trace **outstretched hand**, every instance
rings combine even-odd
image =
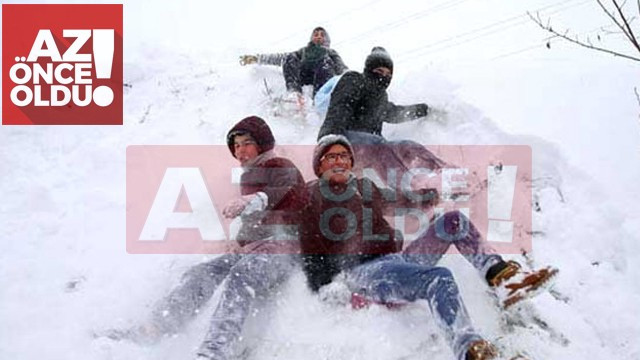
[[[244,66],[249,64],[253,64],[257,62],[258,61],[258,57],[254,55],[242,55],[239,57],[239,61],[240,65]]]
[[[253,195],[246,195],[230,201],[223,209],[223,215],[227,218],[234,218],[240,215],[242,212],[256,195],[252,194]]]
[[[438,108],[430,107],[429,108],[428,114],[426,118],[426,119],[443,124],[447,122],[446,120],[447,118],[447,112],[444,110]]]

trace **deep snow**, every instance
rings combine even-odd
[[[142,320],[153,302],[166,293],[189,265],[202,260],[203,256],[128,255],[125,251],[125,148],[132,144],[223,144],[225,131],[242,116],[255,113],[267,116],[280,144],[313,144],[318,126],[271,116],[261,80],[265,77],[276,90],[282,87],[277,68],[216,67],[216,60],[200,61],[151,48],[133,63],[126,63],[125,127],[36,127],[2,128],[2,216],[1,225],[5,235],[2,254],[1,358],[36,359],[44,356],[54,359],[163,359],[190,358],[206,327],[206,314],[198,318],[184,334],[149,348],[90,337],[92,330],[129,325]],[[421,70],[403,82],[393,84],[391,95],[397,103],[408,103],[422,97],[447,113],[444,122],[421,120],[385,128],[388,138],[408,138],[431,144],[530,144],[534,155],[534,196],[543,211],[534,213],[534,265],[553,264],[561,269],[554,296],[544,293],[530,303],[553,330],[553,334],[532,323],[529,329],[517,328],[510,334],[500,329],[500,318],[476,273],[455,254],[444,261],[453,268],[473,319],[483,333],[503,344],[523,350],[539,359],[591,358],[596,359],[636,359],[640,356],[638,314],[640,310],[636,239],[622,226],[629,220],[584,173],[568,165],[554,145],[536,137],[507,135],[475,108],[457,98],[445,77]],[[398,312],[376,307],[356,312],[344,306],[323,303],[305,289],[302,273],[295,274],[275,303],[267,304],[250,324],[246,341],[255,350],[250,359],[288,358],[389,359],[448,359],[452,355],[439,336],[424,304],[416,304]]]
[[[200,255],[128,255],[125,250],[125,150],[131,144],[223,144],[228,127],[246,115],[257,114],[267,117],[279,144],[314,144],[318,125],[271,116],[262,79],[278,90],[283,88],[278,69],[262,67],[241,68],[232,59],[251,43],[202,56],[153,43],[142,46],[129,44],[125,59],[125,124],[121,127],[0,127],[0,226],[3,235],[0,256],[0,359],[165,359],[190,358],[206,330],[207,314],[200,316],[184,334],[151,347],[91,339],[92,330],[125,326],[143,320],[153,302],[167,292],[189,266],[206,258]],[[534,150],[534,196],[543,211],[534,213],[534,251],[530,260],[536,266],[551,264],[561,268],[554,295],[543,294],[529,303],[553,331],[545,330],[531,321],[529,330],[517,327],[507,335],[500,326],[501,319],[477,274],[457,255],[448,256],[444,263],[452,267],[476,326],[489,338],[515,349],[522,349],[538,359],[640,359],[640,300],[639,265],[637,189],[626,189],[637,172],[638,139],[628,121],[629,107],[600,110],[620,123],[615,133],[601,132],[611,151],[600,157],[592,156],[597,150],[567,152],[565,127],[533,122],[519,127],[540,136],[506,133],[505,119],[491,120],[486,114],[500,114],[496,107],[482,109],[470,104],[466,97],[484,103],[493,93],[469,95],[468,88],[483,86],[441,66],[425,67],[404,62],[390,89],[390,98],[397,103],[424,101],[447,112],[444,123],[422,120],[384,128],[386,136],[395,139],[406,138],[429,144],[529,144]],[[297,272],[274,302],[265,305],[249,325],[246,342],[253,350],[248,359],[451,359],[451,354],[440,337],[423,303],[396,312],[377,307],[357,312],[343,306],[323,303],[305,289],[303,275]],[[513,98],[498,99],[523,112],[540,103],[518,103],[519,79],[498,85],[513,90]],[[354,69],[370,45],[355,43],[345,51],[347,61]],[[620,153],[617,142],[628,144],[633,137],[637,152]],[[582,128],[569,143],[583,144],[591,141]],[[544,117],[561,104],[559,99],[539,114]],[[585,112],[595,108],[596,96],[586,99]],[[581,75],[575,75],[570,91],[582,83]],[[596,83],[604,87],[608,77],[599,73]],[[331,34],[339,40],[338,22]],[[501,71],[490,67],[484,77]],[[603,124],[583,124],[598,130]],[[391,35],[385,43],[399,39]],[[616,184],[614,178],[628,179]]]

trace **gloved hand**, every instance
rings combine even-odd
[[[258,61],[258,57],[255,55],[243,55],[239,57],[239,59],[240,65],[244,66],[249,64],[253,64],[257,62]]]
[[[417,117],[422,117],[427,116],[428,112],[429,112],[429,108],[427,104],[421,103],[423,104],[419,104],[415,105],[415,113]]]
[[[248,195],[246,196],[242,196],[236,199],[232,200],[224,207],[223,211],[223,215],[228,218],[234,218],[241,214],[244,209],[255,196],[256,195]]]
[[[242,196],[239,198],[232,200],[227,204],[223,210],[223,215],[228,218],[234,218],[240,215],[248,215],[258,211],[262,211],[266,208],[268,200],[266,194],[259,192],[254,194]]]

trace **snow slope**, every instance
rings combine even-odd
[[[278,69],[218,65],[221,59],[183,56],[160,48],[149,47],[129,56],[125,68],[125,127],[4,127],[0,129],[0,173],[2,248],[0,255],[0,359],[166,359],[189,358],[206,330],[206,314],[198,318],[184,334],[151,347],[91,339],[92,330],[130,325],[144,318],[151,304],[170,289],[184,270],[204,256],[128,255],[125,250],[125,150],[129,144],[223,144],[225,131],[240,118],[253,113],[267,117],[280,144],[313,144],[319,126],[270,116],[262,82],[264,78],[277,90],[283,87]],[[385,128],[388,138],[408,138],[429,144],[530,144],[534,151],[534,195],[542,211],[534,213],[534,252],[529,260],[534,265],[553,264],[562,270],[553,296],[545,293],[531,302],[531,308],[548,327],[535,323],[505,331],[504,319],[496,312],[481,280],[462,259],[452,254],[444,262],[453,268],[473,319],[482,333],[511,348],[523,350],[538,359],[640,359],[640,326],[636,315],[640,312],[638,237],[628,231],[639,226],[623,209],[618,209],[597,184],[566,162],[556,146],[537,137],[508,135],[476,108],[460,100],[446,78],[425,70],[417,70],[392,86],[390,98],[401,104],[423,99],[448,113],[444,122],[417,121]],[[451,359],[451,354],[431,320],[426,304],[416,304],[398,312],[375,307],[356,312],[345,306],[322,302],[306,290],[302,273],[296,273],[275,302],[265,305],[248,326],[249,359]]]

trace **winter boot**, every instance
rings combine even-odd
[[[518,263],[513,261],[499,263],[490,268],[487,274],[487,280],[494,289],[502,307],[507,308],[515,304],[524,299],[532,297],[540,293],[548,288],[552,285],[552,280],[558,272],[558,269],[549,266],[536,271],[528,272],[523,271]]]
[[[471,343],[468,348],[465,356],[465,360],[488,360],[497,359],[499,354],[498,349],[494,345],[489,342],[485,340],[478,340]]]

